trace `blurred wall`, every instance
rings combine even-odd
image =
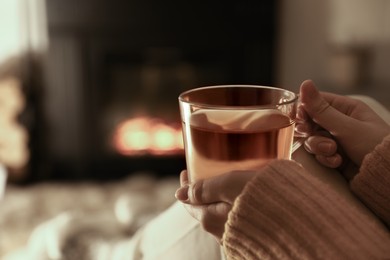
[[[298,91],[300,83],[304,80],[310,78],[316,82],[320,89],[345,94],[362,94],[372,96],[390,108],[390,74],[387,70],[390,66],[390,15],[390,1],[384,0],[333,0],[321,1],[299,0],[292,1],[280,0],[279,21],[278,54],[276,65],[276,82],[278,86]]]
[[[276,81],[278,86],[297,91],[301,82],[305,79],[310,78],[314,80],[322,80],[326,64],[326,37],[327,9],[326,1],[297,0],[293,1],[285,0],[280,0],[279,20],[278,55],[276,64]]]

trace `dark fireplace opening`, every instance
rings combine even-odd
[[[250,84],[273,85],[273,71],[277,1],[193,1],[189,2],[177,1],[67,1],[53,0],[47,2],[50,44],[45,69],[46,79],[45,92],[45,104],[50,134],[47,139],[51,171],[43,178],[75,180],[85,179],[104,180],[121,178],[134,172],[145,171],[161,176],[176,175],[185,167],[184,153],[180,147],[180,129],[181,125],[177,98],[181,92],[196,87],[219,84]],[[147,129],[157,129],[156,124],[164,130],[147,133],[130,124],[143,121]],[[118,140],[118,133],[122,133],[123,138]],[[132,143],[133,138],[141,143]]]

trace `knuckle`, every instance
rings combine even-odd
[[[315,113],[318,115],[322,114],[327,111],[330,107],[330,104],[326,101],[322,99],[319,103],[315,108]]]

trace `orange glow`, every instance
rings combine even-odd
[[[146,117],[137,117],[139,118],[128,119],[118,125],[115,131],[113,141],[114,147],[120,154],[127,155],[140,155],[145,154],[164,155],[181,153],[183,149],[183,143],[181,129],[177,126],[172,126],[165,123],[158,119]]]

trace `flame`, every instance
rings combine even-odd
[[[127,155],[137,155],[148,154],[161,155],[181,153],[183,148],[182,132],[179,126],[174,126],[164,123],[162,120],[148,117],[138,117],[136,118],[128,119],[119,124],[115,130],[113,142],[115,148],[120,154]]]

